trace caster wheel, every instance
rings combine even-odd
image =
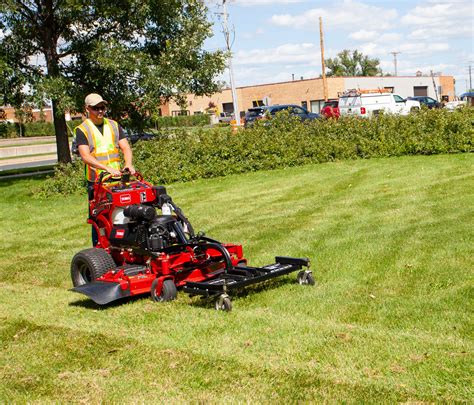
[[[222,295],[216,300],[215,305],[216,310],[220,310],[228,312],[232,310],[232,303],[229,296],[225,295]]]
[[[169,279],[164,280],[162,285],[161,294],[157,295],[156,289],[158,284],[158,279],[155,279],[151,286],[151,297],[154,301],[161,302],[171,301],[177,298],[177,290],[175,285],[173,281]]]
[[[300,285],[315,285],[315,281],[311,271],[301,271],[298,273],[297,280]]]

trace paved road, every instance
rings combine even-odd
[[[53,167],[57,163],[57,159],[55,137],[36,137],[26,138],[22,138],[0,139],[0,173],[7,171],[27,168],[47,166]]]
[[[50,158],[45,160],[29,161],[11,163],[9,159],[7,164],[1,164],[0,167],[0,173],[3,171],[20,169],[25,168],[40,167],[45,166],[49,166],[53,167],[57,162],[57,158],[51,159]]]

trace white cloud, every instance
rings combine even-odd
[[[245,6],[267,5],[286,4],[291,4],[304,2],[306,0],[230,0],[230,4]]]
[[[260,36],[264,34],[265,32],[266,31],[262,28],[259,28],[252,32],[250,32],[242,33],[241,36],[245,39],[253,39],[257,36]]]
[[[276,63],[296,65],[303,64],[307,64],[311,65],[316,63],[320,63],[320,47],[312,43],[304,43],[300,44],[285,44],[274,48],[258,49],[254,49],[247,51],[238,51],[232,60],[235,65],[253,65],[272,64]]]
[[[324,26],[331,27],[341,27],[345,29],[350,29],[356,27],[363,27],[369,30],[383,30],[390,29],[398,15],[397,10],[374,6],[351,0],[345,0],[341,3],[333,4],[324,8],[315,8],[299,15],[284,14],[272,16],[271,21],[274,25],[300,28],[302,29],[319,30],[319,17],[322,17]]]
[[[290,4],[301,3],[309,0],[227,0],[227,4],[241,6],[245,7],[256,6],[270,6],[280,4],[284,5],[285,4]],[[209,6],[222,5],[222,0],[205,0],[205,3]]]
[[[472,21],[473,17],[473,6],[471,1],[459,0],[454,1],[431,1],[415,7],[401,18],[402,25],[408,26],[414,29],[409,36],[411,39],[418,39],[461,38],[472,38],[474,33]]]
[[[439,27],[434,27],[420,28],[415,30],[410,33],[409,38],[414,39],[424,40],[444,38],[472,38],[474,33],[472,27],[468,25],[455,25],[455,23],[447,29],[439,29]]]
[[[377,36],[377,31],[358,30],[360,31],[353,32],[349,34],[349,38],[356,40],[363,41],[367,41],[375,39]]]

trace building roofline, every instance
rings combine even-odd
[[[375,78],[382,79],[387,78],[385,79],[402,78],[431,78],[431,76],[423,76],[409,75],[403,76],[397,75],[399,76],[335,76],[327,77],[327,80],[336,79],[356,79]],[[268,86],[285,84],[292,83],[304,82],[318,80],[323,80],[319,77],[315,77],[313,78],[284,81],[259,84],[252,85],[240,86],[236,87],[236,89],[243,89],[248,88]],[[455,77],[451,75],[439,75],[433,77],[439,77],[437,78],[443,77]],[[225,88],[220,91],[231,90],[230,86]]]

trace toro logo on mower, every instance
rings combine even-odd
[[[132,199],[130,194],[124,194],[120,195],[120,202],[126,204],[126,203],[130,203]]]

